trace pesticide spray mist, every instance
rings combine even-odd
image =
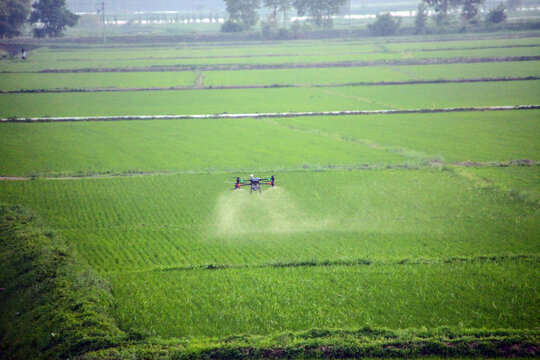
[[[288,233],[304,231],[317,231],[328,227],[328,221],[316,220],[302,211],[288,195],[284,189],[276,187],[264,190],[262,194],[256,193],[251,194],[243,189],[228,192],[221,195],[218,199],[215,208],[212,227],[213,235],[221,237],[243,235],[253,233]]]

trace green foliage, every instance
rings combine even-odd
[[[438,26],[443,26],[448,24],[448,12],[452,9],[459,7],[461,7],[461,17],[464,22],[471,22],[475,18],[479,11],[479,7],[485,0],[423,0],[423,2],[433,9],[436,14],[436,21]]]
[[[499,6],[495,8],[490,10],[486,16],[486,22],[489,24],[498,24],[502,22],[506,21],[507,17],[506,13],[506,9],[504,5],[500,4]]]
[[[44,27],[35,27],[33,30],[34,36],[39,38],[46,37],[60,37],[64,35],[65,28],[75,26],[79,18],[79,16],[68,10],[66,6],[65,0],[39,0],[32,4],[33,10],[29,19],[30,24],[42,23]]]
[[[378,36],[390,36],[396,34],[401,24],[401,18],[399,17],[395,18],[388,13],[384,14],[378,14],[374,23],[368,25],[368,28],[373,35]]]
[[[345,4],[346,0],[293,0],[292,5],[296,9],[299,16],[308,16],[311,22],[312,22],[318,26],[332,27],[333,23],[332,16],[337,14],[341,6]]]
[[[229,15],[229,25],[225,26],[226,22],[222,27],[222,31],[229,32],[248,30],[258,22],[258,10],[260,6],[260,0],[225,0],[226,10]],[[237,23],[242,25],[242,29],[232,24]]]
[[[229,20],[222,24],[221,29],[222,32],[240,32],[244,31],[244,25],[241,23],[229,19]]]
[[[117,327],[108,314],[112,299],[108,284],[76,259],[67,248],[58,244],[59,240],[50,233],[43,233],[35,229],[36,221],[26,211],[19,207],[0,206],[0,243],[2,250],[0,257],[2,264],[0,272],[0,283],[5,289],[0,295],[0,304],[2,308],[0,327],[1,340],[0,350],[7,359],[28,358],[58,358],[75,356],[90,351],[118,345],[127,338]]]
[[[20,34],[20,29],[26,21],[30,12],[30,0],[7,0],[0,2],[0,38],[10,38]]]
[[[424,33],[427,23],[428,16],[427,15],[427,6],[425,3],[421,2],[418,6],[417,11],[415,18],[415,31],[417,34]]]
[[[479,10],[479,6],[486,0],[463,0],[462,4],[461,17],[463,21],[468,22],[472,22],[478,14]]]

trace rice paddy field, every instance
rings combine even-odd
[[[464,40],[411,37],[394,40],[358,40],[128,46],[42,46],[30,52],[28,61],[0,59],[0,203],[23,206],[34,215],[38,232],[52,234],[73,253],[111,296],[103,311],[131,341],[79,351],[88,358],[143,357],[329,357],[442,355],[447,356],[540,356],[540,33],[486,35]],[[231,192],[236,177],[250,176],[276,176],[276,185],[252,194],[245,188]],[[328,116],[325,111],[409,110],[413,113]],[[234,118],[135,119],[139,116],[240,114]],[[393,342],[379,351],[354,352],[369,338]],[[27,121],[94,116],[103,121]],[[469,339],[463,351],[451,342],[456,338]],[[133,120],[113,121],[108,117],[132,115]],[[501,342],[492,349],[482,343],[494,339]],[[393,338],[388,332],[417,334]],[[263,117],[260,113],[283,113],[283,116]]]

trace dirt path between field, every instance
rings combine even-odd
[[[435,159],[416,165],[405,164],[371,165],[368,164],[355,166],[316,167],[316,171],[349,171],[356,170],[360,171],[375,170],[411,170],[430,169],[440,167],[446,165],[451,165],[459,168],[476,167],[499,167],[522,166],[540,166],[540,162],[526,159],[522,159],[499,162],[458,162],[446,164]],[[94,173],[85,175],[69,176],[27,176],[0,176],[0,181],[22,181],[45,180],[69,180],[102,179],[155,176],[172,175],[184,175],[219,174],[236,174],[247,171],[237,170],[228,170],[210,172],[202,170],[200,171],[172,171],[166,172],[162,171],[114,173]],[[297,168],[281,169],[279,173],[302,171],[307,172],[315,170],[308,167],[303,166]]]
[[[194,65],[196,64],[182,65],[161,65],[146,67],[93,68],[53,69],[46,69],[37,72],[39,73],[83,73],[106,72],[152,72],[175,71],[223,71],[246,70],[277,69],[318,68],[339,67],[362,67],[392,65],[392,66],[407,65],[426,65],[449,64],[479,63],[502,62],[531,61],[536,61],[540,60],[540,56],[517,56],[513,57],[473,57],[439,58],[401,59],[385,60],[363,61],[324,62],[314,63],[287,63],[265,64],[218,64],[214,65],[208,64]]]
[[[425,109],[395,109],[373,110],[320,111],[321,112],[294,112],[272,113],[254,113],[232,114],[227,113],[215,114],[170,115],[151,115],[99,116],[77,117],[60,117],[6,118],[0,118],[0,123],[31,123],[54,122],[73,122],[96,121],[125,121],[148,120],[182,120],[213,119],[272,118],[301,117],[326,116],[368,115],[414,114],[433,113],[464,112],[491,111],[504,111],[535,110],[540,109],[540,105],[517,105],[515,106],[494,106],[472,107],[443,108]]]
[[[143,88],[139,87],[129,88],[96,88],[68,89],[64,88],[60,89],[27,89],[0,91],[0,94],[48,93],[86,93],[109,92],[129,92],[152,91],[175,91],[198,90],[228,90],[251,89],[288,88],[328,88],[343,87],[366,86],[389,86],[433,84],[464,83],[493,82],[504,82],[519,81],[540,80],[540,76],[516,77],[480,78],[460,79],[415,80],[399,81],[361,82],[356,82],[336,84],[282,84],[260,85],[242,85],[220,86],[204,86],[205,75],[198,71],[193,86],[157,87],[151,87]]]

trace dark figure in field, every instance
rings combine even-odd
[[[250,174],[251,185],[251,189],[250,192],[254,191],[258,191],[261,192],[260,185],[260,178],[255,178],[253,174]]]
[[[22,48],[21,51],[21,58],[24,60],[26,60],[27,57],[26,52],[24,48]]]

